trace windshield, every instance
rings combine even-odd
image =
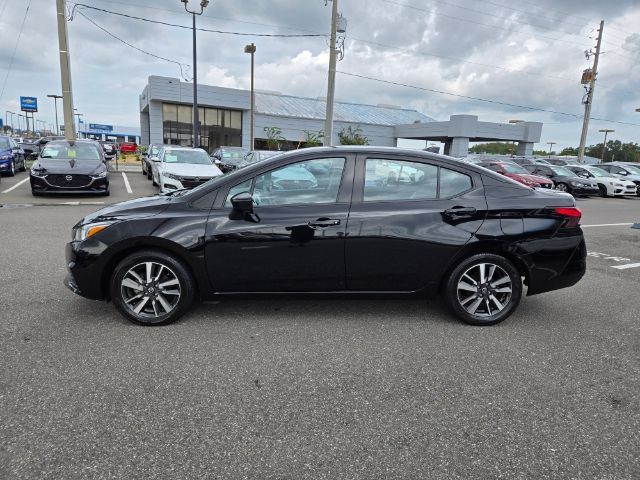
[[[166,149],[165,152],[163,161],[166,163],[177,163],[192,164],[211,165],[212,161],[204,150],[186,150]]]
[[[243,159],[247,152],[245,150],[239,149],[222,149],[221,152],[221,157],[224,159]]]
[[[595,167],[583,167],[583,169],[587,171],[593,175],[595,177],[606,177],[610,175],[609,173],[599,168]]]
[[[508,173],[517,174],[529,174],[529,172],[525,169],[524,168],[514,164],[501,164],[500,167],[503,170]]]
[[[635,175],[640,175],[640,168],[635,166],[624,166],[625,169],[629,172]]]
[[[576,174],[570,170],[565,167],[557,166],[552,166],[550,167],[549,167],[556,175],[561,176],[575,176]]]
[[[10,148],[10,144],[8,139],[5,137],[0,137],[0,148],[5,149]]]
[[[100,160],[101,158],[97,150],[94,146],[85,144],[77,144],[73,145],[65,144],[53,144],[49,143],[42,149],[41,158],[46,158],[66,160],[72,159],[77,160]]]

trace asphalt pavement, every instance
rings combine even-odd
[[[180,322],[161,328],[142,328],[125,321],[110,304],[88,301],[71,293],[61,284],[65,273],[64,249],[73,223],[99,206],[82,204],[86,201],[112,202],[155,192],[140,173],[126,173],[133,193],[128,193],[121,173],[112,176],[113,196],[94,199],[45,198],[42,206],[19,206],[32,203],[26,184],[2,194],[21,178],[3,178],[0,187],[0,266],[0,479],[170,478],[333,479],[489,479],[635,479],[640,477],[640,268],[613,268],[640,262],[640,231],[630,227],[640,220],[640,199],[580,199],[589,252],[587,276],[574,288],[524,298],[518,311],[502,324],[487,328],[471,327],[454,320],[437,300],[238,300],[197,307]],[[79,204],[51,205],[71,201]]]

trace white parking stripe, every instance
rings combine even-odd
[[[633,263],[631,264],[627,264],[612,266],[612,268],[616,269],[623,270],[627,269],[640,267],[640,263]]]
[[[2,192],[2,193],[6,193],[10,192],[26,182],[29,181],[29,178],[27,177],[13,186],[3,191]]]
[[[617,226],[630,226],[635,225],[632,223],[615,223],[611,224],[603,224],[585,225],[581,225],[582,228],[597,227]]]
[[[131,194],[133,193],[129,182],[127,176],[125,172],[122,172],[123,180],[124,178],[125,187],[127,191],[127,193]]]

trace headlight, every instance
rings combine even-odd
[[[107,222],[100,222],[83,225],[73,231],[73,241],[83,241],[105,229],[117,221],[109,221]]]
[[[91,175],[93,179],[98,178],[103,178],[107,176],[107,171],[105,170],[97,174]]]
[[[580,182],[572,181],[568,182],[573,186],[580,186],[581,184]]]
[[[171,173],[163,173],[162,175],[167,178],[180,181],[180,177]]]
[[[46,170],[35,169],[31,169],[31,175],[35,176],[36,177],[47,177]]]

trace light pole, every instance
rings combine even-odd
[[[83,114],[74,112],[74,114],[73,115],[77,117],[78,128],[77,131],[78,138],[81,138],[80,131],[80,117],[84,116],[83,115]],[[73,109],[76,110],[78,109]]]
[[[5,116],[5,121],[8,125],[9,123],[7,120],[7,115],[9,114],[11,115],[11,119],[10,122],[12,134],[14,134],[15,133],[13,121],[13,115],[15,115],[15,112],[12,112],[7,110]]]
[[[255,114],[255,102],[254,79],[254,58],[256,50],[256,47],[254,43],[249,44],[251,45],[246,45],[244,49],[244,53],[249,53],[251,56],[251,98],[250,121],[250,150],[253,151],[254,149],[254,138],[255,128],[254,124]]]
[[[64,98],[60,95],[52,94],[48,94],[47,97],[52,98],[54,99],[55,115],[56,135],[60,135],[58,119],[57,103],[57,99],[61,99]]]
[[[553,145],[557,144],[557,142],[549,141],[551,142],[547,142],[547,143],[549,146],[549,158],[551,155]]]
[[[611,133],[616,131],[612,129],[600,129],[599,132],[604,133],[604,140],[602,152],[601,156],[601,160],[602,164],[604,162],[604,158],[608,133]]]
[[[204,10],[209,4],[209,0],[200,0],[200,11],[192,11],[187,8],[188,0],[180,0],[184,5],[185,10],[192,15],[193,23],[192,31],[193,31],[193,80],[193,147],[195,148],[199,146],[199,113],[197,99],[197,58],[196,51],[197,53],[196,30],[196,15],[202,15]]]
[[[332,15],[331,26],[329,66],[326,106],[323,146],[332,146],[335,87],[336,65],[338,54],[339,52],[341,61],[344,53],[344,36],[346,32],[347,22],[345,18],[338,13],[338,0],[328,0],[332,2]],[[340,48],[337,47],[340,42]]]

